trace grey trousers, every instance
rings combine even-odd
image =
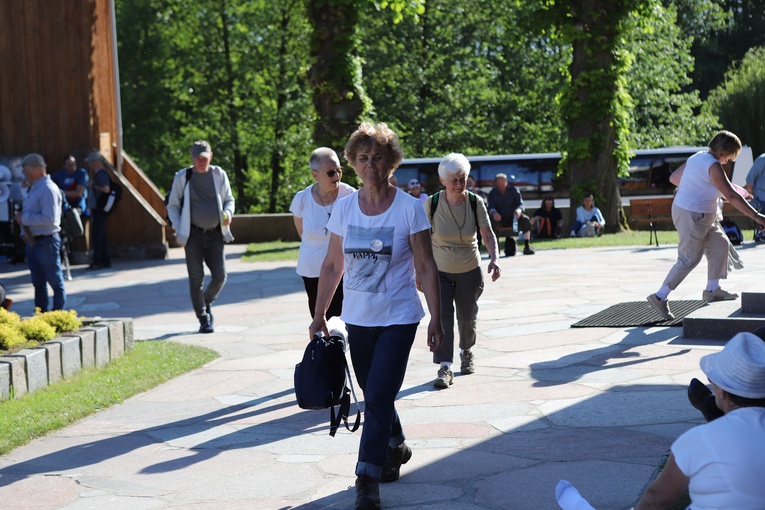
[[[719,224],[716,214],[692,212],[677,206],[673,205],[672,211],[673,222],[679,234],[678,251],[678,260],[670,270],[663,284],[674,290],[701,261],[702,256],[706,255],[708,266],[708,280],[718,280],[727,278],[728,268],[729,241]]]
[[[226,281],[227,277],[225,264],[224,243],[220,229],[207,231],[192,230],[185,246],[186,264],[189,277],[189,287],[192,304],[197,317],[201,320],[207,318],[206,306],[211,304],[216,300]],[[211,275],[211,279],[206,289],[203,289],[204,279],[204,269],[203,264],[207,265]]]
[[[433,363],[453,362],[454,354],[454,326],[455,308],[459,333],[459,345],[461,349],[468,350],[476,344],[476,323],[478,308],[477,301],[484,289],[482,268],[478,267],[473,270],[463,273],[448,273],[439,271],[442,322],[444,330],[444,336],[442,344],[433,355]]]

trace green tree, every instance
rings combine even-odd
[[[242,0],[199,0],[191,10],[187,3],[179,0],[133,0],[117,2],[125,141],[126,148],[161,187],[168,185],[175,170],[190,163],[187,148],[194,139],[207,138],[213,146],[214,162],[228,171],[234,185],[238,212],[261,212],[285,210],[295,189],[292,183],[304,183],[304,162],[310,151],[310,102],[305,75],[308,59],[308,28],[303,14],[305,5],[301,0],[288,1],[273,5],[264,1],[246,2]]]
[[[679,26],[675,22],[677,9],[673,6],[664,7],[656,5],[649,16],[640,18],[631,13],[629,36],[625,37],[624,48],[631,56],[631,64],[628,70],[627,91],[630,96],[632,105],[629,126],[628,139],[631,147],[644,149],[676,145],[687,145],[706,144],[718,121],[706,112],[696,114],[702,104],[697,90],[689,90],[694,62],[691,52],[691,39],[683,35]]]
[[[554,100],[564,82],[561,70],[568,55],[544,36],[530,40],[516,25],[515,14],[504,2],[469,0],[454,2],[443,0],[427,0],[418,19],[404,18],[397,26],[392,23],[393,14],[378,11],[370,6],[364,11],[361,32],[365,87],[373,101],[375,118],[390,123],[401,133],[407,157],[441,156],[453,150],[469,154],[541,152],[560,149],[564,132]]]
[[[705,106],[709,112],[719,117],[721,125],[737,134],[744,143],[752,147],[755,156],[765,152],[765,47],[754,48],[747,53],[740,64],[731,66],[725,76],[724,83],[712,91]]]
[[[750,48],[765,46],[765,0],[718,0],[724,14],[720,23],[720,16],[714,13],[706,18],[713,29],[709,32],[700,34],[694,42],[693,51],[697,66],[692,76],[694,85],[700,92],[701,98],[705,99],[711,90],[721,84],[729,66],[742,60]],[[699,0],[702,5],[707,4]]]

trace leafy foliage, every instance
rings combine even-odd
[[[312,181],[305,162],[317,143],[341,150],[347,136],[361,118],[387,122],[401,135],[406,157],[439,156],[456,150],[467,154],[567,152],[566,167],[576,160],[582,174],[569,181],[574,192],[594,191],[601,206],[617,202],[615,176],[625,170],[631,149],[706,142],[717,123],[712,110],[700,110],[700,95],[688,78],[694,67],[688,34],[708,38],[725,17],[716,0],[597,0],[595,9],[578,2],[537,0],[511,3],[497,0],[292,0],[275,4],[259,0],[197,0],[192,7],[178,0],[117,0],[125,146],[161,189],[168,186],[175,170],[188,164],[187,148],[194,139],[207,138],[213,146],[214,160],[232,176],[239,213],[285,212],[294,194]],[[355,185],[350,171],[343,178]]]
[[[302,0],[291,0],[274,4],[265,1],[201,0],[190,4],[179,0],[117,0],[116,5],[118,27],[125,140],[126,148],[158,186],[168,188],[175,171],[189,163],[188,148],[195,139],[207,139],[213,147],[214,161],[228,172],[235,189],[238,212],[267,212],[273,193],[281,203],[294,193],[291,184],[299,172],[303,173],[310,150],[310,124],[312,115],[305,77],[308,59],[308,30]],[[274,181],[269,170],[275,162],[282,168]]]
[[[19,325],[19,330],[24,337],[29,341],[33,341],[42,342],[53,339],[56,335],[56,329],[39,315],[23,321]]]
[[[708,111],[718,116],[721,121],[721,125],[734,132],[741,138],[743,143],[751,146],[755,155],[765,152],[765,46],[749,51],[739,65],[735,65],[726,73],[724,83],[711,92],[706,106]]]
[[[740,62],[751,48],[765,46],[765,0],[681,0],[692,5],[697,1],[702,7],[702,23],[705,17],[710,30],[701,34],[694,42],[693,55],[696,61],[696,67],[692,75],[694,87],[699,90],[702,99],[706,98],[710,91],[720,85],[726,72],[731,65]],[[711,7],[709,3],[717,3],[716,7]],[[718,7],[723,13],[718,13]]]
[[[17,346],[22,345],[28,341],[19,329],[19,327],[6,322],[0,322],[0,349],[7,350]],[[1,311],[0,315],[2,315]]]
[[[36,309],[36,316],[40,318],[44,321],[49,324],[55,329],[56,333],[75,331],[81,327],[82,321],[77,315],[76,310],[60,310],[44,312],[40,312],[39,309]]]
[[[632,107],[630,116],[628,138],[631,148],[655,148],[676,145],[705,145],[715,130],[718,120],[707,112],[696,114],[702,104],[697,90],[687,90],[691,83],[690,75],[694,65],[690,51],[691,40],[684,35],[679,26],[675,22],[677,9],[673,6],[664,7],[655,5],[650,16],[638,17],[631,13],[629,37],[625,38],[624,47],[632,56],[631,65],[628,71],[627,89],[630,95]]]

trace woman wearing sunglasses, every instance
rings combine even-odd
[[[303,279],[308,298],[309,309],[312,317],[314,316],[319,276],[322,262],[327,252],[330,236],[326,226],[338,200],[355,192],[354,188],[341,182],[342,171],[337,154],[330,148],[323,147],[314,150],[309,159],[309,167],[315,182],[295,195],[289,210],[293,213],[296,228],[301,241],[296,271]],[[327,312],[327,318],[340,315],[343,297],[342,285],[339,285]]]

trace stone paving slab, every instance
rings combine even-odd
[[[458,375],[448,391],[431,387],[437,368],[425,346],[425,322],[420,326],[397,405],[414,455],[397,483],[381,485],[383,508],[430,509],[557,509],[553,490],[560,479],[569,479],[598,510],[632,509],[675,437],[704,420],[684,399],[689,378],[702,376],[697,363],[703,355],[720,349],[725,342],[680,337],[681,328],[570,328],[571,324],[616,303],[639,301],[656,290],[676,258],[676,247],[597,248],[588,250],[546,250],[540,245],[535,257],[502,258],[503,278],[488,283],[479,304],[478,342],[475,348],[477,372],[469,376]],[[201,336],[189,302],[183,250],[172,250],[166,261],[130,261],[115,259],[113,269],[94,273],[76,266],[66,291],[78,308],[105,319],[132,317],[132,338],[179,342],[213,348],[222,356],[205,366],[0,457],[0,509],[28,507],[75,510],[88,508],[129,509],[179,508],[183,509],[353,509],[353,482],[359,435],[342,430],[333,438],[328,435],[328,411],[305,411],[296,407],[292,385],[293,368],[303,355],[309,319],[302,282],[290,262],[246,264],[238,260],[246,246],[234,245],[226,247],[229,279],[215,307],[216,333]],[[723,286],[731,292],[761,292],[765,267],[758,267],[756,248],[740,250],[747,268],[733,273]],[[33,297],[26,269],[5,265],[0,268],[17,312],[31,314]],[[671,296],[673,300],[698,299],[706,278],[704,261]]]

